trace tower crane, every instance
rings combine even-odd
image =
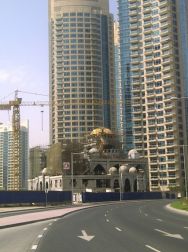
[[[49,102],[47,101],[22,102],[22,98],[18,98],[18,90],[15,91],[15,96],[14,100],[10,100],[9,102],[0,104],[0,110],[11,110],[11,108],[13,112],[12,115],[12,134],[13,141],[12,146],[12,161],[13,165],[11,170],[10,168],[10,185],[9,189],[12,190],[19,191],[21,188],[21,156],[20,135],[20,106],[41,106],[41,107],[45,106],[49,106]]]

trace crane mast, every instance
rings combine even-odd
[[[22,99],[17,97],[17,92],[15,92],[15,99],[10,101],[7,103],[0,104],[0,110],[11,110],[11,108],[13,108],[12,121],[12,154],[11,159],[12,167],[10,170],[9,183],[8,190],[12,190],[17,191],[21,189],[22,182],[21,179],[22,178],[21,173],[21,147],[20,140],[21,142],[20,135],[20,106],[49,106],[49,102],[48,101],[40,102],[22,102]]]
[[[13,149],[12,147],[13,152],[12,156],[13,160],[13,167],[11,177],[13,179],[10,183],[10,189],[13,190],[20,190],[21,184],[20,168],[21,166],[21,158],[20,131],[20,106],[22,99],[20,98],[15,98],[15,100],[14,101],[10,101],[9,103],[13,108],[12,122],[13,136]]]

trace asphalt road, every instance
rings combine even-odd
[[[4,229],[0,229],[0,252],[23,252],[32,251],[32,249],[33,243],[37,243],[40,238],[47,230],[49,226],[53,221],[43,221],[45,222],[40,222],[31,224],[14,227]],[[41,235],[40,236],[40,237],[37,236]]]
[[[164,200],[161,201],[142,201],[132,202],[130,201],[120,204],[97,207],[70,214],[53,223],[45,234],[37,242],[32,244],[32,251],[43,252],[87,252],[143,252],[147,251],[166,252],[181,252],[188,251],[188,217],[167,211],[164,207],[168,202]]]

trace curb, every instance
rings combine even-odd
[[[58,215],[53,215],[55,216],[48,217],[41,219],[28,220],[21,222],[17,222],[5,225],[0,225],[0,229],[3,229],[13,227],[25,225],[39,222],[61,218],[70,214],[74,212],[76,212],[89,209],[90,208],[92,208],[102,206],[114,204],[118,203],[116,202],[117,203],[113,202],[115,203],[99,204],[92,205],[77,207],[79,208],[74,207],[76,208],[73,207],[68,210],[69,211]],[[26,215],[29,215],[31,213],[26,213]],[[20,216],[23,214],[19,215],[13,217]],[[41,211],[44,212],[49,212],[47,211]],[[66,209],[68,208],[64,208],[64,210]],[[0,220],[1,222],[1,217]],[[12,217],[11,215],[10,217]]]
[[[166,209],[172,212],[179,214],[188,216],[188,211],[184,210],[177,209],[172,207],[170,204],[169,204],[165,206]]]

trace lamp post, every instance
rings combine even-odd
[[[123,181],[122,178],[124,173],[125,175],[126,171],[127,173],[129,169],[127,165],[123,165],[119,167],[119,173],[120,187],[120,201],[122,201],[122,195],[123,187],[122,189],[123,185]]]
[[[74,193],[73,195],[74,191],[74,184],[73,186],[74,178],[74,169],[73,165],[74,159],[74,155],[79,155],[86,154],[84,152],[76,153],[71,152],[71,185],[72,199],[72,205],[74,202]]]
[[[185,151],[185,147],[187,147],[188,145],[182,144],[184,145],[179,145],[177,146],[183,147],[183,151],[184,165],[184,175],[185,191],[185,195],[187,201],[188,199],[188,189],[187,174],[186,166],[187,162],[187,153]],[[184,100],[184,101],[188,99],[188,97],[177,97],[173,96],[175,97],[171,97],[171,100],[175,100],[176,101],[180,100]],[[185,101],[184,103],[184,118],[185,116]],[[184,121],[184,125],[186,124]]]
[[[185,149],[185,145],[183,145],[183,150],[184,164],[184,172],[185,186],[185,192],[186,200],[188,200],[188,187],[187,178],[186,163]],[[186,146],[187,148],[187,145]]]
[[[42,184],[43,182],[43,188],[45,195],[45,207],[47,207],[47,199],[48,189],[46,185],[46,181],[45,177],[47,173],[47,169],[45,167],[42,171],[42,176],[43,180]]]

